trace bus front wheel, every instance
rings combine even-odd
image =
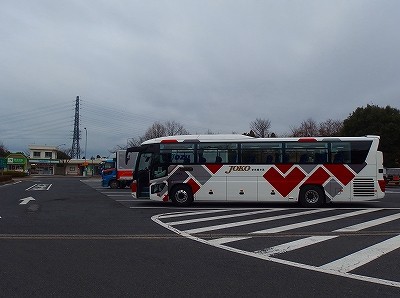
[[[109,184],[110,188],[115,189],[117,189],[119,186],[119,184],[117,180],[111,180]]]
[[[312,185],[306,185],[301,189],[299,197],[299,202],[303,207],[314,208],[322,206],[324,203],[325,199],[324,193],[321,187]]]
[[[179,185],[174,187],[171,193],[171,197],[170,197],[173,203],[177,206],[189,206],[193,201],[193,194],[191,188],[187,185],[182,184],[184,185]]]

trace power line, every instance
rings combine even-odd
[[[125,144],[125,140],[129,138],[139,137],[143,135],[149,127],[156,122],[164,123],[166,119],[160,119],[148,114],[140,114],[117,108],[99,104],[89,100],[79,98],[79,101],[75,100],[73,106],[70,101],[67,102],[38,105],[20,110],[16,111],[7,111],[7,115],[4,115],[0,128],[0,141],[4,139],[9,140],[25,140],[34,143],[41,139],[44,143],[50,143],[55,140],[59,140],[66,143],[68,139],[72,140],[72,146],[76,152],[80,139],[80,131],[79,127],[83,126],[88,127],[91,135],[92,143],[109,144],[110,148],[121,144]],[[191,133],[206,132],[207,128],[188,125],[181,123]]]

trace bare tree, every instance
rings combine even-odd
[[[250,123],[250,128],[253,132],[256,137],[268,137],[271,124],[270,120],[266,119],[257,118],[256,120]]]
[[[340,132],[343,126],[343,121],[339,120],[337,120],[329,119],[325,121],[320,123],[319,126],[319,135],[322,136],[339,136],[340,134]]]
[[[164,123],[165,129],[165,131],[167,136],[176,135],[182,135],[189,134],[189,133],[183,126],[183,125],[174,121],[168,121]]]
[[[59,159],[67,160],[71,159],[71,156],[72,148],[68,148],[68,149],[61,150],[57,150],[56,152],[58,160]]]
[[[1,141],[0,143],[0,157],[5,157],[10,153],[3,143]]]
[[[146,140],[161,137],[166,136],[166,130],[165,126],[162,123],[158,122],[154,122],[152,126],[148,128],[143,137]]]
[[[190,134],[183,126],[183,125],[175,121],[168,121],[164,123],[158,122],[153,123],[146,131],[144,135],[134,138],[129,138],[126,145],[118,145],[113,148],[110,152],[114,152],[121,149],[125,149],[130,147],[139,146],[143,142],[150,139],[161,137],[172,135],[179,135]]]
[[[337,120],[329,119],[325,121],[318,124],[315,120],[309,118],[301,123],[299,127],[294,126],[290,127],[292,136],[297,137],[322,136],[338,136],[343,126],[343,121]]]
[[[140,145],[144,140],[143,141],[142,137],[138,137],[136,138],[132,138],[128,139],[127,143],[127,147],[131,147],[140,146]]]
[[[302,121],[302,122],[299,127],[290,127],[292,134],[292,136],[297,137],[304,137],[317,136],[319,132],[318,130],[318,126],[316,122],[316,121],[311,118],[306,119],[308,120]]]

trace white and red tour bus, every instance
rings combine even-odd
[[[171,201],[179,206],[189,206],[193,201],[260,202],[282,202],[291,201],[298,202],[305,207],[317,207],[329,202],[355,202],[380,199],[385,196],[385,183],[383,173],[383,154],[378,149],[380,136],[350,137],[311,137],[289,138],[257,138],[236,134],[231,135],[184,135],[156,138],[144,142],[138,147],[129,148],[127,152],[139,152],[136,161],[134,181],[131,185],[132,195],[136,198],[147,198],[158,201]]]

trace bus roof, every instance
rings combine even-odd
[[[360,137],[297,137],[275,138],[257,138],[239,134],[213,134],[211,135],[180,135],[161,137],[148,140],[142,143],[142,145],[161,143],[170,143],[193,142],[280,142],[284,141],[299,142],[309,142],[332,141],[330,142],[339,141],[347,141],[368,140],[375,139],[379,140],[380,136],[371,135]]]

